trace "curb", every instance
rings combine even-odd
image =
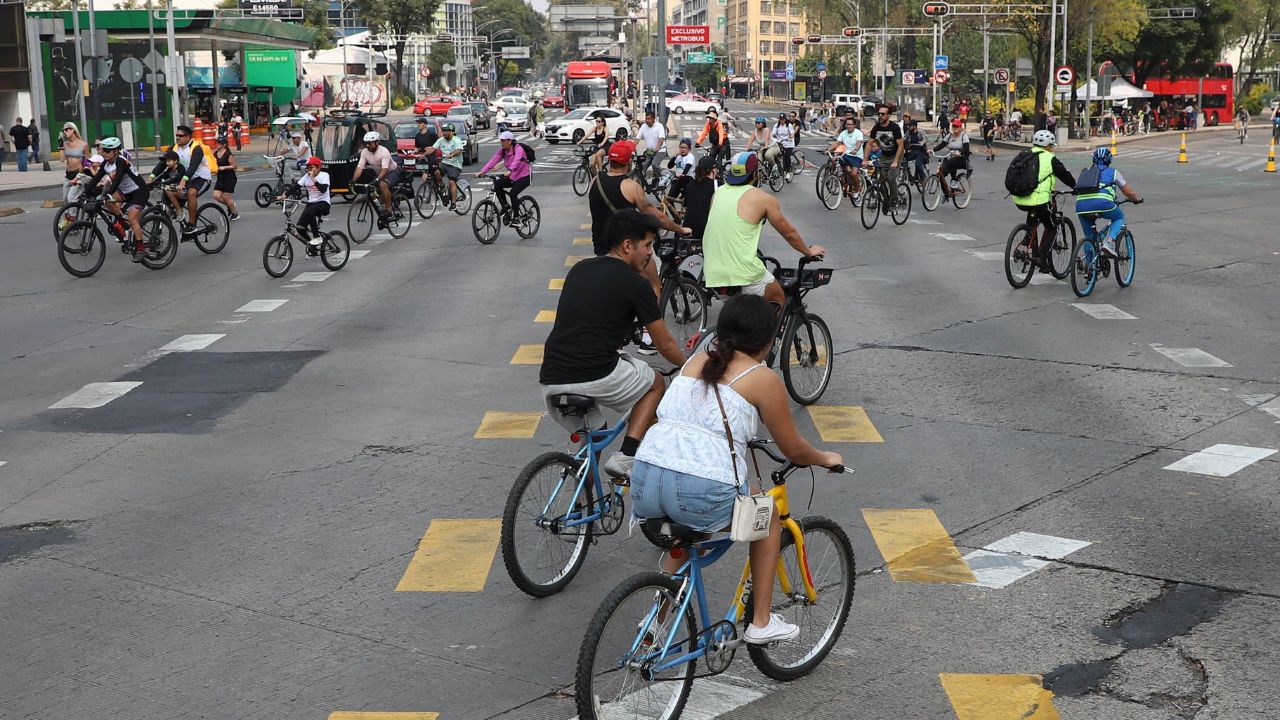
[[[7,217],[20,214],[25,214],[26,211],[20,207],[8,207],[4,208],[0,208],[0,217]]]

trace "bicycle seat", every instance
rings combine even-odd
[[[667,518],[650,518],[642,521],[647,529],[652,533],[669,537],[689,543],[701,542],[711,538],[713,534],[697,531],[689,527],[675,522]]]
[[[570,417],[583,417],[596,408],[596,399],[586,396],[565,393],[553,396],[553,406],[560,410],[563,415]]]

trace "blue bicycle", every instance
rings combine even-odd
[[[745,641],[741,635],[754,612],[749,560],[743,569],[728,612],[719,620],[708,609],[703,570],[728,553],[733,541],[697,532],[665,519],[648,519],[641,525],[675,538],[671,556],[687,559],[673,575],[651,572],[633,575],[612,591],[600,605],[586,631],[577,662],[574,695],[581,720],[611,720],[618,717],[672,720],[680,716],[695,678],[724,673]],[[840,525],[826,518],[813,516],[797,520],[790,515],[785,482],[788,475],[800,468],[771,451],[764,440],[753,440],[747,445],[753,451],[761,451],[782,465],[770,474],[775,487],[769,489],[782,524],[781,553],[776,568],[770,613],[779,613],[801,630],[793,641],[745,645],[754,664],[765,676],[782,681],[794,680],[811,672],[835,646],[849,615],[855,583],[855,561],[850,541]],[[831,472],[852,472],[839,466]]]
[[[1082,298],[1090,295],[1099,277],[1105,277],[1110,274],[1113,262],[1117,282],[1121,288],[1128,287],[1133,281],[1135,270],[1135,246],[1132,233],[1127,225],[1121,230],[1115,242],[1117,255],[1112,259],[1101,252],[1103,235],[1109,231],[1109,225],[1099,230],[1096,226],[1100,218],[1094,215],[1082,220],[1082,223],[1090,223],[1090,227],[1084,228],[1086,237],[1075,245],[1071,267],[1071,284],[1075,295]],[[1122,197],[1116,204],[1120,205],[1130,201]]]
[[[595,535],[615,535],[626,523],[625,501],[630,479],[609,477],[603,470],[600,454],[625,431],[628,418],[623,416],[612,428],[593,430],[588,427],[588,419],[596,408],[595,400],[587,396],[564,394],[554,397],[554,405],[563,416],[581,419],[581,425],[569,438],[580,446],[576,453],[550,452],[537,457],[519,473],[506,502],[502,519],[500,547],[507,572],[516,586],[533,597],[545,597],[562,591],[580,570]],[[645,536],[657,546],[664,547],[670,542],[645,528]]]

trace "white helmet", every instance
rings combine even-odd
[[[363,137],[363,142],[381,142],[382,138],[379,132],[375,131],[368,131]]]
[[[101,146],[103,150],[119,149],[123,144],[119,138],[113,136],[105,138],[101,141]]]
[[[1034,135],[1032,141],[1033,145],[1042,147],[1046,147],[1052,145],[1056,145],[1056,139],[1053,133],[1048,130],[1039,130]]]

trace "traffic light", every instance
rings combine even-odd
[[[822,44],[823,40],[823,35],[811,35],[807,37],[807,42],[810,44]]]
[[[843,37],[848,38],[855,38],[861,35],[861,27],[846,27],[842,29],[842,33]]]
[[[798,46],[805,44],[806,40],[804,37],[791,37],[791,43]]]
[[[949,14],[950,7],[947,2],[938,1],[924,2],[922,9],[923,14],[927,17],[934,18],[942,17]]]

